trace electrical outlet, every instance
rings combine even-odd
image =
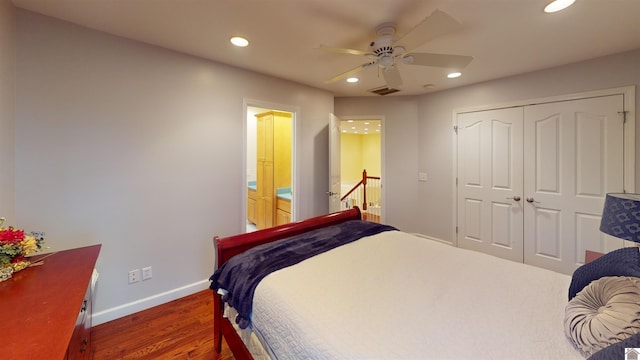
[[[142,280],[147,280],[152,278],[152,267],[150,266],[148,267],[142,268]]]
[[[427,173],[425,172],[420,172],[419,175],[419,181],[424,182],[428,181],[427,180]]]
[[[140,280],[140,276],[141,274],[139,269],[134,269],[136,270],[130,270],[128,274],[129,284],[133,283],[141,281]]]

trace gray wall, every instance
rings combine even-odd
[[[637,87],[640,82],[640,50],[613,55],[569,65],[515,76],[465,87],[408,98],[405,103],[377,98],[336,98],[335,107],[337,116],[357,115],[361,112],[370,113],[370,109],[375,109],[374,113],[388,116],[384,131],[392,131],[396,134],[403,133],[407,137],[401,148],[407,150],[414,146],[418,146],[418,155],[397,153],[399,140],[384,149],[385,156],[398,160],[407,155],[401,173],[390,167],[388,161],[385,173],[389,186],[385,188],[387,209],[400,212],[391,218],[396,221],[395,216],[406,216],[412,218],[402,223],[408,225],[404,230],[415,232],[446,241],[452,242],[453,213],[453,151],[452,122],[454,110],[487,105],[496,105],[525,100],[632,85],[636,85],[636,108],[640,107],[640,92]],[[417,172],[427,172],[428,182],[417,182]],[[640,162],[640,144],[636,143],[636,170]],[[636,171],[636,189],[640,189],[640,173]],[[393,177],[407,177],[402,183],[404,187],[397,187],[401,182]],[[415,189],[417,195],[410,199],[407,193]],[[640,134],[639,123],[636,127],[636,139]]]
[[[243,176],[245,159],[243,101],[257,100],[299,108],[297,164],[300,173],[298,213],[301,219],[327,212],[328,166],[328,116],[333,110],[333,96],[327,92],[113,36],[19,9],[17,13],[17,73],[15,205],[16,217],[25,228],[45,231],[47,245],[56,250],[99,243],[103,245],[97,268],[100,274],[95,305],[98,323],[206,287],[214,265],[212,235],[224,236],[243,232],[242,213],[246,183]],[[127,285],[127,270],[153,265],[153,280]]]
[[[382,123],[383,133],[382,139],[383,189],[384,195],[383,202],[385,222],[405,231],[414,231],[418,229],[420,219],[414,212],[418,207],[419,198],[415,195],[419,192],[417,166],[419,151],[419,139],[417,131],[418,127],[419,103],[416,97],[359,97],[355,98],[335,98],[335,110],[337,115],[346,120],[351,116],[360,116],[383,117]]]
[[[10,0],[0,0],[0,170],[0,217],[4,217],[8,220],[5,225],[16,225],[14,211],[14,169],[15,165],[14,146],[15,91],[15,58],[16,54],[15,33],[15,9]]]

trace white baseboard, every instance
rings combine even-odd
[[[209,288],[210,283],[209,280],[203,280],[198,282],[194,283],[145,298],[141,299],[125,304],[101,311],[93,313],[92,320],[92,326],[99,325],[119,318],[125,316],[163,304],[168,302]]]
[[[411,233],[414,235],[418,237],[419,237],[435,241],[449,245],[451,245],[455,247],[455,244],[451,243],[452,242],[447,241],[437,238],[429,236],[423,234],[415,233]]]

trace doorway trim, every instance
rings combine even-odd
[[[248,131],[247,125],[248,107],[264,108],[279,111],[288,112],[292,114],[292,157],[291,162],[292,170],[291,187],[292,191],[291,210],[291,222],[298,220],[298,208],[299,196],[297,196],[297,192],[300,176],[297,165],[298,157],[297,155],[299,142],[298,120],[300,111],[298,106],[276,103],[267,101],[248,98],[243,98],[242,125],[243,133],[242,137],[243,141],[242,174],[243,181],[240,185],[242,186],[242,196],[241,205],[242,213],[239,233],[245,233],[247,226],[247,205],[248,189],[246,181],[247,179],[247,169],[248,141],[247,137]]]
[[[386,219],[386,197],[385,182],[386,178],[385,155],[386,151],[385,150],[385,115],[354,115],[334,114],[338,117],[343,121],[352,120],[380,120],[381,128],[380,158],[381,176],[381,180],[380,184],[382,190],[381,199],[383,205],[381,210],[380,219],[381,223],[385,223]]]
[[[625,114],[624,131],[624,146],[623,150],[624,156],[623,172],[624,170],[623,185],[625,192],[635,192],[635,165],[636,161],[635,154],[636,119],[635,96],[635,85],[598,90],[575,93],[554,96],[507,102],[500,104],[474,106],[466,108],[454,109],[452,113],[452,145],[453,149],[452,168],[452,197],[453,201],[452,212],[452,244],[458,247],[457,238],[457,229],[458,225],[457,212],[457,176],[458,156],[457,151],[458,147],[457,126],[457,118],[458,114],[481,111],[540,104],[607,96],[614,95],[623,95],[623,101]]]

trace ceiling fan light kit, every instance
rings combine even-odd
[[[375,27],[377,38],[369,42],[368,51],[330,47],[320,45],[318,49],[329,52],[361,56],[363,55],[368,58],[367,62],[325,81],[325,83],[330,83],[347,78],[374,65],[378,65],[381,74],[385,81],[387,89],[398,91],[402,85],[402,79],[399,69],[399,65],[424,66],[445,68],[451,71],[458,71],[464,69],[474,58],[470,56],[413,52],[409,51],[437,37],[453,31],[460,27],[460,23],[441,10],[436,10],[401,38],[396,37],[396,24],[392,22],[385,22]]]

